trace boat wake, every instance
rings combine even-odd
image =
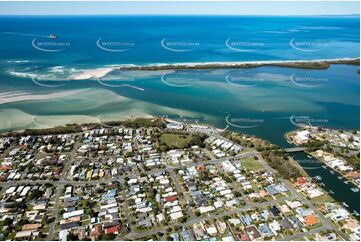
[[[13,35],[23,36],[36,37],[47,38],[51,38],[51,35],[44,35],[30,34],[26,33],[10,32],[3,32],[4,34]]]

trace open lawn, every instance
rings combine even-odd
[[[263,169],[263,167],[261,163],[257,160],[252,157],[249,157],[241,159],[241,164],[246,168],[250,170],[256,171],[262,169]]]
[[[193,135],[187,135],[173,134],[165,133],[161,135],[160,140],[161,142],[165,143],[168,147],[173,148],[180,148],[187,147],[188,143],[192,141],[193,137]]]
[[[312,202],[316,204],[321,204],[329,202],[334,202],[333,198],[330,196],[326,194],[312,199],[311,200]]]

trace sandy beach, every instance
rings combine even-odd
[[[109,73],[115,69],[113,68],[98,68],[100,69],[89,70],[76,74],[72,75],[67,79],[76,80],[86,80],[90,79],[95,78],[95,79],[104,77],[105,76]]]
[[[193,69],[209,69],[232,68],[245,68],[265,66],[293,67],[298,68],[322,69],[327,68],[331,64],[359,64],[360,58],[338,58],[336,59],[328,59],[306,60],[293,60],[271,61],[251,61],[229,62],[205,62],[183,63],[175,63],[171,64],[167,63],[163,63],[144,65],[132,65],[132,64],[113,66],[114,69],[123,70],[160,70]]]

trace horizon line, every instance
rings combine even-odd
[[[33,17],[40,16],[261,16],[280,17],[305,16],[356,16],[360,16],[360,13],[348,14],[291,14],[287,15],[287,14],[282,15],[264,14],[192,14],[146,14],[148,13],[140,14],[136,13],[132,14],[87,14],[80,13],[78,14],[0,14],[0,17],[5,16],[35,16]]]

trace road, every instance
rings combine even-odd
[[[78,144],[73,147],[72,151],[68,154],[64,168],[61,173],[60,178],[59,180],[60,184],[55,183],[56,188],[56,192],[52,216],[54,220],[50,225],[48,236],[48,240],[52,241],[53,239],[54,241],[55,227],[56,222],[58,219],[58,214],[59,206],[60,194],[63,189],[65,184],[68,184],[66,180],[66,177],[71,166],[73,165],[74,161],[74,157],[79,146],[79,144]]]
[[[293,199],[290,197],[284,197],[270,201],[259,203],[253,203],[253,202],[244,206],[237,208],[232,208],[234,209],[223,211],[225,212],[207,214],[203,216],[200,217],[196,217],[187,221],[183,223],[177,223],[176,225],[180,226],[191,226],[196,223],[202,222],[203,221],[207,221],[219,218],[223,218],[225,216],[230,216],[234,214],[239,214],[239,213],[248,211],[253,210],[256,208],[263,208],[283,202],[287,200]],[[149,236],[162,232],[164,233],[167,229],[167,228],[174,227],[175,225],[175,224],[172,225],[164,226],[161,228],[153,228],[152,230],[137,232],[130,233],[122,238],[125,240],[136,240],[136,239],[144,237]]]
[[[102,183],[115,182],[123,180],[127,177],[132,178],[140,176],[143,172],[135,172],[127,174],[111,177],[113,178],[108,178],[100,180],[76,181],[72,180],[60,179],[56,181],[46,180],[28,180],[30,179],[12,181],[0,182],[0,186],[5,187],[16,186],[24,184],[24,183],[29,184],[47,184],[68,185],[66,184],[77,186],[94,185]],[[144,172],[151,175],[152,174],[158,173],[163,171],[167,171],[179,169],[183,169],[187,168],[191,166],[196,166],[204,164],[215,164],[220,163],[226,160],[235,159],[239,159],[243,158],[252,157],[259,154],[259,152],[249,152],[231,157],[225,157],[217,159],[198,162],[193,163],[189,163],[189,165],[182,165],[166,166],[166,168],[155,169],[150,171]]]
[[[281,241],[288,241],[299,240],[304,237],[307,236],[318,233],[327,229],[327,227],[323,226],[316,228],[305,232],[299,233],[289,236],[287,236],[281,239]]]
[[[280,178],[280,179],[289,190],[292,194],[294,196],[298,199],[304,204],[311,208],[320,219],[327,229],[331,229],[335,231],[341,238],[345,240],[349,240],[348,236],[347,236],[341,231],[327,218],[308,200],[302,195],[298,192],[296,190],[293,186],[289,181],[282,178]],[[261,155],[258,155],[258,158],[262,165],[268,170],[273,172],[273,170],[262,157]]]
[[[178,194],[182,194],[183,198],[183,200],[187,203],[185,204],[189,215],[190,215],[191,218],[195,218],[196,217],[189,203],[189,199],[187,198],[186,193],[183,187],[181,186],[180,185],[178,180],[175,174],[174,175],[174,170],[170,170],[170,172],[169,172],[174,184],[175,184],[177,191]]]
[[[128,226],[129,229],[132,230],[132,226],[131,219],[130,215],[129,210],[126,194],[126,190],[124,187],[123,191],[122,196],[123,194],[124,208],[124,214],[126,218]]]
[[[206,217],[194,217],[186,222],[178,224],[176,225],[183,226],[190,226],[201,221],[205,221],[232,215],[247,211],[252,210],[256,208],[261,208],[277,204],[286,200],[299,199],[305,204],[312,208],[322,221],[323,225],[318,228],[309,231],[298,233],[294,235],[286,237],[282,240],[292,240],[304,237],[328,229],[332,229],[336,231],[338,230],[334,225],[330,223],[328,219],[323,216],[307,199],[297,192],[289,182],[282,179],[282,180],[291,192],[291,197],[284,197],[270,201],[261,203],[248,202],[245,206],[238,208],[222,212],[221,213],[207,214]],[[153,229],[149,231],[137,232],[130,233],[122,239],[136,239],[149,236],[156,234],[160,232],[164,233],[167,228],[175,226],[173,225],[170,225],[159,228]],[[272,172],[275,172],[262,158],[259,153],[252,153],[251,156],[256,155],[264,168]],[[345,239],[349,239],[342,232],[338,231],[340,236]],[[219,159],[209,161],[209,163],[216,163],[221,161]]]
[[[187,211],[191,218],[187,221],[176,225],[181,226],[190,226],[196,223],[232,215],[242,212],[273,205],[286,200],[297,198],[312,209],[321,220],[323,224],[321,227],[305,232],[300,233],[290,236],[284,238],[284,240],[293,240],[328,229],[332,229],[343,239],[348,240],[348,237],[342,232],[337,229],[322,213],[317,210],[314,205],[298,192],[295,189],[289,181],[279,178],[291,192],[291,197],[284,197],[270,201],[261,203],[255,203],[251,201],[247,201],[246,205],[238,208],[217,213],[210,214],[200,217],[196,216],[190,206],[187,206]],[[142,172],[138,171],[127,174],[120,175],[110,178],[100,180],[78,181],[67,180],[66,176],[74,160],[77,148],[74,148],[72,152],[68,156],[65,166],[58,181],[40,180],[27,180],[0,182],[0,184],[3,188],[1,192],[5,190],[6,187],[19,185],[24,183],[29,184],[42,184],[51,183],[56,187],[56,191],[54,203],[54,207],[52,213],[54,220],[50,225],[48,240],[54,240],[55,230],[55,225],[58,220],[58,212],[61,193],[65,185],[82,186],[113,182],[119,182],[124,184],[124,180],[126,177],[130,178],[140,176]],[[190,199],[186,195],[184,188],[180,185],[175,172],[178,169],[184,169],[190,166],[196,166],[204,164],[217,164],[227,160],[238,159],[256,156],[265,169],[274,172],[274,171],[261,156],[259,152],[255,151],[245,153],[231,157],[227,157],[192,163],[188,165],[182,165],[182,164],[171,166],[166,164],[165,168],[155,169],[144,173],[149,175],[165,171],[169,173],[176,187],[178,194],[182,194],[183,198],[188,205]],[[175,226],[174,224],[159,228],[155,228],[149,231],[145,231],[135,232],[132,228],[131,232],[122,238],[126,240],[139,238],[159,233],[160,232],[165,232],[167,228]],[[126,196],[125,188],[122,195],[124,200],[124,210],[127,222],[131,228],[131,221]]]

